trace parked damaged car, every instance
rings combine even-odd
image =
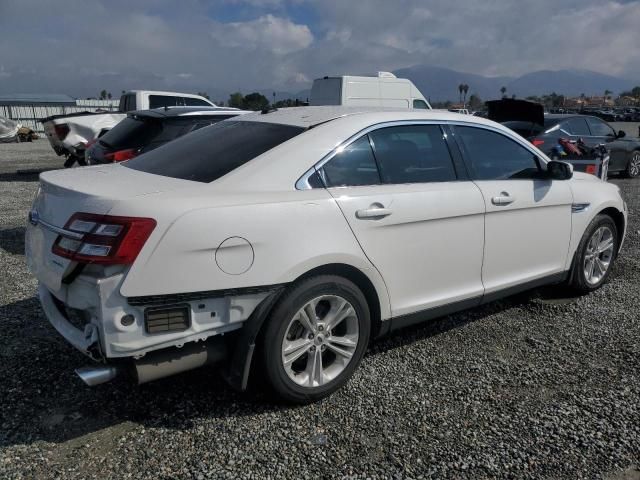
[[[624,239],[628,213],[617,186],[573,170],[569,164],[548,159],[541,151],[508,128],[481,118],[435,110],[403,111],[338,107],[302,107],[244,115],[203,128],[123,163],[42,173],[26,231],[26,259],[38,282],[39,299],[50,323],[70,344],[100,363],[77,370],[82,379],[91,386],[130,371],[140,384],[218,361],[229,384],[244,390],[250,378],[261,377],[283,399],[304,404],[325,397],[345,384],[358,366],[370,342],[392,330],[480,304],[542,284],[563,283],[584,293],[598,289],[607,279]]]
[[[154,149],[185,134],[226,119],[250,112],[233,108],[213,107],[166,107],[155,109],[130,112],[125,119],[99,138],[90,142],[85,152],[85,161],[89,165],[124,161]]]

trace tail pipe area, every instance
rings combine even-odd
[[[145,383],[184,372],[207,365],[217,363],[225,359],[227,355],[227,345],[220,336],[209,341],[189,343],[180,348],[174,347],[149,353],[140,359],[134,361],[132,366],[104,365],[78,368],[75,373],[89,386],[93,386],[108,382],[125,373],[131,373],[139,385]]]

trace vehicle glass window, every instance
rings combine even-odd
[[[327,187],[352,186],[374,185],[380,183],[380,178],[375,160],[370,144],[368,136],[364,136],[355,141],[338,153],[322,167],[321,172]]]
[[[133,148],[138,148],[148,143],[163,130],[160,121],[132,117],[128,117],[117,124],[104,135],[100,139],[100,143],[114,150],[119,150]]]
[[[428,109],[428,105],[427,104],[424,100],[418,99],[414,99],[413,102],[413,108],[416,109]]]
[[[120,111],[124,112],[128,112],[134,110],[135,110],[135,94],[126,94],[121,97],[120,106]]]
[[[260,122],[238,121],[225,121],[196,131],[168,143],[149,152],[123,163],[126,167],[145,172],[175,178],[208,183],[214,181],[262,154],[291,139],[305,130],[301,127]]]
[[[601,120],[597,118],[591,117],[586,117],[592,136],[610,136],[615,137],[615,132],[608,124]]]
[[[373,143],[375,156],[379,166],[382,182],[394,184],[453,181],[457,179],[452,159],[440,127],[436,125],[409,125],[378,129],[369,134]]]
[[[211,106],[211,104],[203,99],[187,97],[183,98],[184,105],[189,106]]]
[[[481,128],[456,126],[455,131],[456,137],[462,141],[465,156],[471,167],[473,178],[477,180],[493,180],[527,178],[533,178],[539,171],[535,157],[533,153],[518,143],[502,134]]]
[[[149,95],[149,107],[150,109],[166,107],[179,106],[183,106],[182,100],[180,97],[161,95]]]
[[[539,134],[543,131],[543,127],[537,123],[524,121],[507,121],[502,123],[503,125],[517,133],[521,136],[525,138],[529,138],[535,136]]]
[[[586,122],[584,118],[579,117],[575,117],[569,119],[564,122],[562,128],[570,133],[575,136],[590,136],[590,132]]]

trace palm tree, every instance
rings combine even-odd
[[[466,97],[469,90],[469,86],[467,84],[463,84],[462,87],[462,92],[464,96],[463,107],[464,108],[466,108]]]
[[[461,104],[462,102],[462,93],[464,89],[464,83],[463,85],[462,83],[458,85],[459,96],[459,100]]]
[[[502,86],[500,89],[500,91],[502,95],[503,99],[504,98],[506,97],[506,93],[507,89],[505,86]]]
[[[613,92],[607,89],[604,92],[603,105],[604,107],[604,103],[605,104],[609,96]]]

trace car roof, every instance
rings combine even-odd
[[[166,118],[188,116],[208,116],[233,115],[239,115],[246,114],[251,112],[234,108],[220,107],[188,106],[177,106],[173,107],[164,107],[148,110],[141,110],[129,112],[128,115],[131,116],[153,118]]]
[[[379,116],[381,120],[389,121],[391,116],[395,120],[426,120],[449,121],[463,121],[468,123],[487,124],[495,125],[494,122],[478,117],[441,110],[418,110],[378,107],[313,106],[304,106],[302,107],[291,107],[261,112],[257,112],[243,116],[242,121],[254,121],[281,124],[309,128],[338,119],[366,115],[373,118]]]

